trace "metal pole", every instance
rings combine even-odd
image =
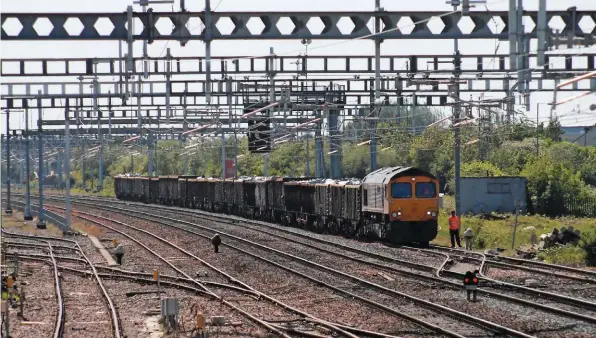
[[[146,39],[144,39],[143,42],[143,72],[144,72],[143,76],[146,80],[148,77],[148,73],[149,69],[148,62],[148,54],[147,50],[148,44]],[[143,13],[147,13],[147,6],[148,2],[145,2],[141,1],[141,5],[142,7]],[[132,27],[129,29],[132,30]]]
[[[137,120],[138,134],[141,135],[142,133],[142,127],[141,106],[141,95],[142,89],[141,78],[139,75],[137,85]],[[132,83],[130,87],[134,89],[134,83]]]
[[[321,121],[317,121],[315,129],[315,161],[316,159],[315,166],[315,177],[323,177],[323,168],[324,164],[322,160],[323,159],[322,152],[323,154],[322,135],[321,128],[322,130],[322,125]],[[320,111],[317,111],[316,117],[321,119],[321,115]]]
[[[70,193],[70,157],[71,153],[70,136],[70,130],[69,111],[68,98],[66,102],[65,117],[65,146],[64,169],[66,190],[65,197],[65,223],[66,231],[69,231],[71,222],[70,217],[71,212]],[[62,175],[62,173],[59,174]]]
[[[149,176],[153,176],[153,138],[151,133],[150,130],[147,134],[148,152],[148,174]]]
[[[98,154],[98,181],[97,190],[98,192],[102,190],[103,186],[103,137],[101,131],[101,122],[98,105],[99,83],[97,75],[97,61],[94,66],[95,66],[95,75],[93,81],[93,109],[97,116],[98,128],[99,149]]]
[[[537,20],[537,36],[538,40],[537,65],[540,67],[544,65],[546,61],[545,55],[546,49],[547,24],[546,15],[546,0],[539,0],[539,6]]]
[[[167,48],[166,57],[167,57],[166,66],[166,95],[165,99],[166,107],[166,119],[168,123],[169,123],[171,115],[172,115],[170,109],[170,100],[171,84],[170,80],[171,76],[171,59],[170,48]]]
[[[226,145],[225,134],[223,128],[223,124],[219,123],[221,135],[221,139],[222,145],[221,143],[222,169],[222,179],[226,179]]]
[[[524,27],[522,23],[523,5],[523,0],[518,0],[517,8],[516,12],[517,16],[517,74],[517,80],[519,84],[520,99],[521,101],[521,97],[525,97],[526,87],[525,75],[524,66],[524,54],[528,52],[524,50]]]
[[[512,244],[511,248],[513,251],[515,243],[516,231],[518,223],[518,218],[520,205],[520,201],[518,200],[516,200],[515,205],[516,208],[515,215],[514,227],[512,237]]]
[[[20,165],[19,184],[22,187],[24,180],[25,176],[24,157],[24,155],[20,161],[19,160]],[[22,155],[23,147],[23,140],[22,138],[20,143],[19,141],[19,153],[21,153]]]
[[[381,79],[380,70],[380,62],[381,46],[382,38],[381,40],[378,35],[375,38],[375,92],[374,96],[375,100],[375,104],[373,105],[373,109],[377,109],[376,101],[380,99],[380,83]],[[374,119],[370,121],[371,132],[370,143],[370,156],[371,172],[375,171],[377,167],[376,134],[376,122]],[[381,33],[381,21],[379,16],[375,16],[375,33]],[[375,0],[375,10],[377,13],[381,11],[380,4],[380,0]],[[380,111],[376,111],[376,115],[371,113],[371,117],[380,116]]]
[[[516,4],[516,0],[509,0],[508,26],[509,30],[509,61],[510,65],[509,70],[512,73],[517,70],[517,50],[518,18]],[[507,122],[510,123],[511,119],[512,111],[508,109],[507,114]]]
[[[43,199],[43,183],[44,179],[43,174],[43,148],[42,125],[42,119],[41,90],[39,90],[38,95],[37,102],[39,114],[38,123],[38,134],[39,166],[38,170],[39,182],[39,217],[37,225],[37,228],[41,229],[45,229],[46,225],[44,220]]]
[[[310,135],[308,132],[306,135],[306,170],[305,175],[306,177],[310,177],[310,162],[309,145],[309,141]]]
[[[539,149],[539,135],[538,131],[539,125],[539,111],[540,103],[537,103],[536,123],[536,154],[538,158],[540,156]]]
[[[5,215],[12,215],[11,200],[11,179],[10,181],[11,172],[10,157],[11,159],[10,148],[10,133],[9,120],[10,120],[9,116],[9,111],[10,110],[6,109],[6,133],[7,131],[6,140],[6,146],[7,168],[7,177],[6,181],[7,187],[7,203],[5,209]]]
[[[275,102],[275,85],[274,80],[275,76],[274,65],[274,48],[270,46],[269,72],[270,86],[270,98],[269,102],[271,103]],[[264,154],[264,176],[268,176],[269,157],[269,153]],[[271,108],[268,113],[270,120],[273,116],[273,108]]]
[[[83,189],[86,190],[87,190],[86,183],[86,156],[85,158],[86,152],[86,138],[83,137],[82,148],[82,171]]]
[[[205,85],[206,103],[209,105],[211,102],[211,42],[212,38],[211,23],[211,11],[210,0],[205,0],[205,24],[204,28],[205,38],[205,51],[206,73],[206,81]]]
[[[185,133],[188,129],[187,115],[186,96],[184,96],[183,115],[183,120],[184,118],[183,125],[183,130]],[[188,168],[189,160],[188,151],[185,151],[184,156],[184,175],[187,176],[188,174]],[[183,134],[181,141],[184,147],[185,146],[186,146],[187,137]]]
[[[234,177],[238,177],[237,171],[238,165],[238,146],[237,129],[239,128],[238,123],[238,117],[234,116],[233,111],[232,101],[233,97],[232,94],[232,78],[228,76],[227,81],[228,103],[228,113],[230,121],[230,125],[232,125],[232,119],[235,118],[236,120],[234,131]]]
[[[25,146],[24,155],[25,159],[26,181],[26,203],[24,213],[24,220],[29,221],[33,220],[31,213],[31,209],[30,204],[31,206],[30,195],[30,179],[31,175],[30,168],[29,143],[29,124],[28,107],[25,107]]]
[[[455,209],[457,217],[461,217],[461,204],[460,200],[461,196],[460,175],[461,159],[460,152],[461,148],[460,129],[459,127],[454,127],[454,159],[455,163],[454,167],[455,193]],[[458,123],[460,118],[460,98],[459,77],[460,69],[457,69],[460,65],[458,64],[455,69],[454,80],[455,93],[454,93],[456,100],[453,113],[454,119],[454,123]],[[458,39],[454,39],[454,52],[457,58],[459,53],[458,43]],[[457,10],[457,6],[454,4],[454,10]]]
[[[58,154],[57,155],[57,168],[56,168],[58,179],[58,184],[61,190],[62,188],[63,190],[63,175],[62,177],[63,170],[62,165],[63,167],[63,151],[64,150],[60,149]]]

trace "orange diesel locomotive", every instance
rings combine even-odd
[[[391,167],[377,170],[371,173],[364,178],[361,185],[362,193],[362,216],[367,228],[381,238],[390,238],[393,243],[408,243],[415,242],[425,245],[436,237],[438,230],[438,220],[439,206],[438,189],[439,183],[437,178],[431,174],[420,169],[409,167]]]
[[[221,180],[216,178],[205,179],[185,176],[165,176],[149,179],[124,175],[115,177],[115,191],[118,198],[186,207],[235,214],[300,227],[314,231],[367,238],[375,238],[394,243],[418,243],[425,245],[436,237],[439,206],[438,195],[438,181],[433,175],[420,169],[409,167],[393,167],[380,169],[369,174],[361,181],[356,179],[338,180],[296,178],[254,177]]]

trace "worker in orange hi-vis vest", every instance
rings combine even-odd
[[[455,248],[455,242],[457,242],[458,248],[462,248],[460,241],[460,234],[459,230],[460,226],[460,221],[458,217],[456,215],[455,211],[451,211],[451,215],[449,218],[449,230],[451,241],[451,248]]]

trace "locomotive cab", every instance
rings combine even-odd
[[[406,167],[393,167],[380,169],[366,176],[362,184],[362,204],[363,216],[369,227],[374,224],[373,230],[381,237],[393,243],[414,243],[426,244],[436,237],[438,230],[438,215],[439,211],[438,188],[438,180],[431,174],[416,168]]]

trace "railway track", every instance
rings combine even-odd
[[[320,323],[328,323],[327,325],[338,326],[322,320],[286,304],[274,298],[256,290],[226,273],[204,261],[200,258],[186,250],[174,244],[169,240],[165,240],[166,236],[160,236],[146,230],[135,227],[119,221],[116,221],[107,217],[85,213],[78,211],[77,217],[108,228],[113,231],[118,232],[132,240],[139,245],[145,246],[145,242],[133,237],[128,233],[106,224],[108,222],[115,223],[122,227],[141,233],[159,240],[168,245],[177,249],[177,250],[209,267],[213,270],[225,275],[228,280],[232,281],[239,286],[243,287],[244,291],[252,292],[261,297],[262,297],[275,304],[293,312]],[[168,261],[157,253],[147,247],[147,250],[160,260]],[[386,336],[391,336],[372,332],[368,332],[367,335]],[[362,330],[351,328],[345,328],[348,330],[362,333]],[[336,327],[333,330],[343,332],[343,325],[342,328]],[[440,331],[440,327],[435,329]],[[185,277],[190,278],[187,274]],[[458,337],[459,335],[454,335]]]
[[[596,278],[591,277],[592,271],[570,268],[574,270],[585,272],[582,277],[578,271],[573,274],[569,272],[565,274],[554,271],[557,267],[550,267],[546,269],[536,269],[523,266],[518,272],[519,266],[495,261],[493,257],[480,253],[434,246],[432,249],[414,249],[436,255],[452,258],[452,262],[470,262],[478,267],[482,279],[496,286],[511,289],[516,289],[529,294],[538,294],[553,300],[575,304],[591,311],[596,311]],[[534,284],[541,286],[539,290],[526,287],[525,282],[528,278],[534,280]],[[509,271],[513,272],[511,277],[506,277]]]
[[[174,211],[178,214],[184,214],[188,216],[198,217],[220,223],[236,224],[239,220],[243,222],[243,227],[249,226],[260,227],[260,228],[267,227],[267,229],[286,234],[290,236],[301,237],[310,241],[327,244],[334,247],[341,248],[342,250],[360,254],[364,256],[371,256],[381,260],[397,262],[405,265],[414,269],[439,272],[456,277],[457,274],[443,271],[437,271],[437,269],[429,265],[423,265],[406,261],[401,261],[391,257],[371,253],[366,251],[318,238],[316,234],[300,234],[295,229],[289,228],[281,228],[278,226],[273,226],[264,222],[247,220],[231,216],[229,220],[218,215],[218,217],[210,217],[210,215],[201,211],[182,209],[167,207],[162,207],[151,205],[152,210],[162,209],[160,210]],[[563,310],[559,311],[559,314],[568,315],[586,321],[594,322],[594,317],[583,315],[577,316],[577,313],[567,313]],[[147,208],[146,205],[113,200],[115,204],[130,205],[136,205]],[[399,271],[389,269],[389,270],[403,274],[413,273],[402,269]],[[523,300],[513,297],[509,297],[511,301],[523,302]],[[544,306],[542,310],[554,310],[548,306]],[[444,277],[440,282],[448,284]],[[381,266],[377,265],[377,267],[387,269],[387,266]],[[279,234],[273,234],[269,231],[269,235],[280,236]],[[83,200],[98,200],[85,198]],[[452,286],[455,287],[455,283],[451,281]],[[152,217],[159,217],[159,215],[152,215]],[[486,294],[492,294],[489,290]]]
[[[366,335],[371,336],[389,337],[389,335],[377,334],[379,333],[371,332],[364,332],[361,330],[356,330],[352,328],[347,328],[346,326],[346,330],[347,329],[361,333],[365,333]],[[316,318],[312,318],[312,316],[309,316],[308,320],[317,324],[318,325],[324,324],[328,326],[330,324],[328,324],[323,321],[317,320]],[[335,328],[335,330],[340,332],[341,333],[343,329],[341,329]],[[351,335],[344,331],[343,335],[351,336]],[[244,289],[241,291],[245,292],[248,291]],[[258,295],[262,296],[264,295],[260,294]],[[196,281],[192,280],[194,284],[194,282]],[[189,279],[187,278],[187,280],[191,280]],[[279,325],[274,325],[277,326]]]
[[[596,304],[587,300],[529,288],[484,277],[485,280],[491,282],[488,286],[492,286],[495,291],[485,291],[486,294],[537,308],[544,311],[555,312],[561,315],[589,322],[596,323]],[[304,241],[296,241],[288,236],[281,236],[271,231],[263,230],[263,227],[278,232],[324,244],[328,244],[363,255],[374,258],[401,264],[425,271],[432,268],[389,257],[372,254],[368,252],[307,235],[299,234],[295,231],[277,226],[272,226],[264,222],[242,220],[243,227],[252,226],[253,230],[264,232],[269,236],[273,236],[305,245]],[[227,221],[220,216],[215,218],[198,211],[183,209],[156,206],[152,205],[151,209],[174,211],[177,213],[219,222],[235,225],[235,220]],[[445,271],[441,268],[452,258],[448,255],[424,249],[414,249],[415,251],[443,257],[443,263],[440,270],[436,272],[437,277],[442,278],[441,274],[445,274],[450,277],[463,278],[463,274]],[[585,283],[596,283],[593,279],[587,277],[581,280]],[[116,202],[121,204],[143,206],[143,204],[134,204],[126,202]],[[455,287],[454,279],[450,285]],[[562,309],[555,307],[555,305],[562,306]],[[337,255],[337,252],[326,252]],[[459,288],[464,288],[460,283]]]
[[[17,256],[21,259],[26,259],[39,261],[53,266],[55,273],[62,268],[57,265],[57,261],[64,261],[70,264],[75,264],[82,265],[89,269],[89,275],[95,279],[95,283],[90,284],[87,279],[81,279],[74,281],[63,278],[56,278],[59,283],[61,292],[59,297],[60,305],[59,317],[62,322],[60,332],[64,333],[65,317],[70,321],[75,321],[75,318],[81,315],[80,310],[72,310],[73,306],[79,308],[89,305],[91,295],[81,294],[83,299],[76,305],[76,298],[69,294],[65,295],[63,290],[67,289],[78,290],[86,284],[91,289],[94,284],[99,287],[104,303],[103,307],[107,304],[110,311],[111,329],[107,334],[100,334],[104,329],[103,327],[95,328],[101,336],[122,337],[120,322],[120,318],[112,299],[109,295],[98,274],[96,268],[90,261],[76,242],[65,240],[60,238],[29,236],[3,231],[3,235],[12,239],[8,243],[9,247],[15,247],[23,249],[43,249],[45,245],[34,243],[41,241],[46,241],[46,254],[42,254],[12,253],[13,256]],[[52,245],[50,241],[58,242],[65,241],[78,246]],[[64,256],[56,255],[56,251],[68,251],[72,256]],[[89,323],[88,316],[79,319],[81,323]],[[110,324],[110,321],[96,321],[100,325]],[[20,243],[14,241],[14,239],[25,240]],[[84,258],[72,257],[73,253]],[[88,327],[84,327],[85,331],[89,333]],[[66,313],[69,308],[71,309],[69,314]]]
[[[423,304],[430,308],[440,309],[440,311],[459,318],[464,318],[469,321],[473,322],[477,325],[481,325],[486,327],[490,327],[493,331],[504,332],[518,336],[528,336],[520,332],[503,327],[488,321],[483,320],[455,310],[414,297],[408,295],[382,286],[374,283],[369,282],[361,278],[316,264],[314,264],[303,259],[277,251],[268,247],[260,246],[260,248],[268,251],[272,251],[281,256],[290,257],[295,260],[300,260],[303,264],[310,265],[314,265],[320,270],[325,270],[357,283],[391,294],[394,296],[401,296],[417,303],[418,305]],[[224,234],[225,236],[239,241],[254,247],[259,245],[256,243],[237,238],[231,237],[227,234]],[[207,236],[188,229],[182,229],[178,227],[182,230],[201,236],[207,237]],[[139,212],[135,212],[135,218],[139,218],[142,217]],[[151,215],[151,217],[163,217],[158,215]],[[179,220],[174,220],[170,219],[170,221],[179,222]],[[109,208],[111,212],[116,210],[112,208]]]
[[[76,251],[80,255],[81,255],[84,262],[89,268],[101,292],[110,314],[110,321],[112,329],[112,337],[119,338],[123,337],[120,317],[113,300],[110,296],[99,275],[98,275],[96,267],[86,254],[77,241],[62,238],[42,236],[31,236],[11,233],[3,229],[2,234],[10,237],[28,240],[43,240],[49,243],[55,242],[55,245],[49,244],[51,247]],[[60,228],[64,229],[65,222],[63,217],[53,212],[45,212],[46,217]],[[16,208],[24,209],[24,203],[20,201],[14,201],[13,203]],[[39,207],[31,204],[31,212],[37,215]],[[62,245],[66,243],[71,245],[70,246]]]
[[[65,308],[61,282],[58,270],[58,266],[52,246],[48,241],[38,240],[40,244],[35,247],[31,247],[19,246],[18,243],[6,246],[10,248],[18,248],[21,250],[19,251],[10,250],[13,252],[7,252],[7,256],[18,256],[20,252],[36,250],[42,250],[46,252],[46,254],[41,256],[46,257],[45,262],[49,264],[52,271],[54,290],[57,303],[57,312],[52,337],[57,338],[62,337],[64,333],[65,313]],[[20,279],[17,275],[18,281]]]
[[[479,257],[470,257],[476,260],[484,259],[486,263],[485,264],[508,267],[515,267],[519,269],[535,273],[547,275],[553,275],[561,278],[565,278],[573,280],[596,282],[596,271],[577,268],[561,265],[545,263],[543,262],[517,258],[511,257],[499,256],[488,254],[480,254],[483,256]],[[470,253],[463,251],[446,247],[431,245],[432,249],[444,252],[448,252],[467,256],[480,255],[477,253]]]

